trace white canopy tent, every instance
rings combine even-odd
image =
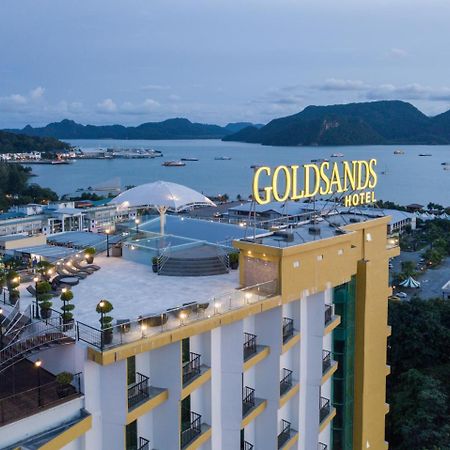
[[[141,207],[155,207],[160,214],[161,234],[164,234],[165,219],[165,215],[168,210],[172,210],[178,212],[194,206],[216,206],[212,201],[202,194],[192,189],[182,185],[170,182],[162,181],[156,181],[156,182],[144,184],[125,191],[114,198],[110,203],[118,205],[118,208]]]
[[[400,283],[400,286],[408,288],[419,288],[421,285],[421,283],[417,281],[413,278],[411,276],[409,277]]]

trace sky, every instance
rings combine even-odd
[[[223,124],[240,121],[266,123],[274,118],[296,113],[311,104],[321,105],[385,99],[407,100],[428,115],[435,115],[450,109],[450,56],[449,36],[450,1],[444,0],[119,0],[0,0],[0,128],[44,125],[67,117],[80,123],[133,125],[175,117],[184,117],[197,122]]]

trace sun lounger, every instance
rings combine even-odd
[[[80,270],[91,270],[95,271],[100,270],[100,266],[93,264],[81,264],[81,262],[74,262],[73,265],[76,268]]]

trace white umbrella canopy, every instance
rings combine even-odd
[[[421,283],[417,281],[413,278],[410,276],[402,282],[401,281],[400,286],[410,288],[419,288],[421,285]]]
[[[159,211],[161,218],[161,234],[164,234],[165,213],[169,209],[177,212],[193,206],[216,206],[211,200],[202,194],[192,189],[182,185],[170,182],[162,181],[155,181],[157,182],[143,184],[128,190],[120,194],[110,201],[111,204],[116,204],[120,208],[153,206]]]

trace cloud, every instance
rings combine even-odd
[[[175,94],[172,94],[168,96],[168,99],[172,101],[177,101],[181,100],[181,97]]]
[[[168,85],[150,84],[149,84],[141,87],[142,90],[147,91],[153,90],[156,91],[169,90],[172,88]]]
[[[419,83],[411,83],[403,85],[395,85],[390,83],[378,84],[372,84],[364,82],[360,80],[345,80],[332,78],[319,85],[311,86],[313,90],[336,92],[345,92],[352,91],[358,94],[358,98],[370,100],[379,100],[383,99],[394,100],[416,100],[441,101],[450,101],[450,87],[445,86],[441,87],[434,87],[422,85]]]
[[[150,98],[146,98],[143,102],[137,103],[130,102],[128,101],[123,103],[120,108],[120,112],[126,114],[138,115],[142,115],[150,113],[156,110],[160,107],[160,103]]]
[[[325,82],[317,86],[316,88],[323,91],[360,91],[365,89],[369,86],[361,80],[341,79],[332,78],[325,80]]]
[[[408,56],[408,52],[405,50],[401,48],[391,48],[388,54],[388,56],[389,56],[396,59],[402,59]]]
[[[34,100],[35,101],[39,100],[44,97],[45,90],[43,87],[39,86],[34,89],[30,91],[30,99]]]
[[[26,97],[20,94],[11,94],[11,95],[0,97],[0,110],[6,112],[25,112],[27,108],[28,101]]]
[[[113,113],[117,112],[118,109],[116,104],[111,98],[107,98],[97,104],[97,108],[98,112],[103,113]]]

